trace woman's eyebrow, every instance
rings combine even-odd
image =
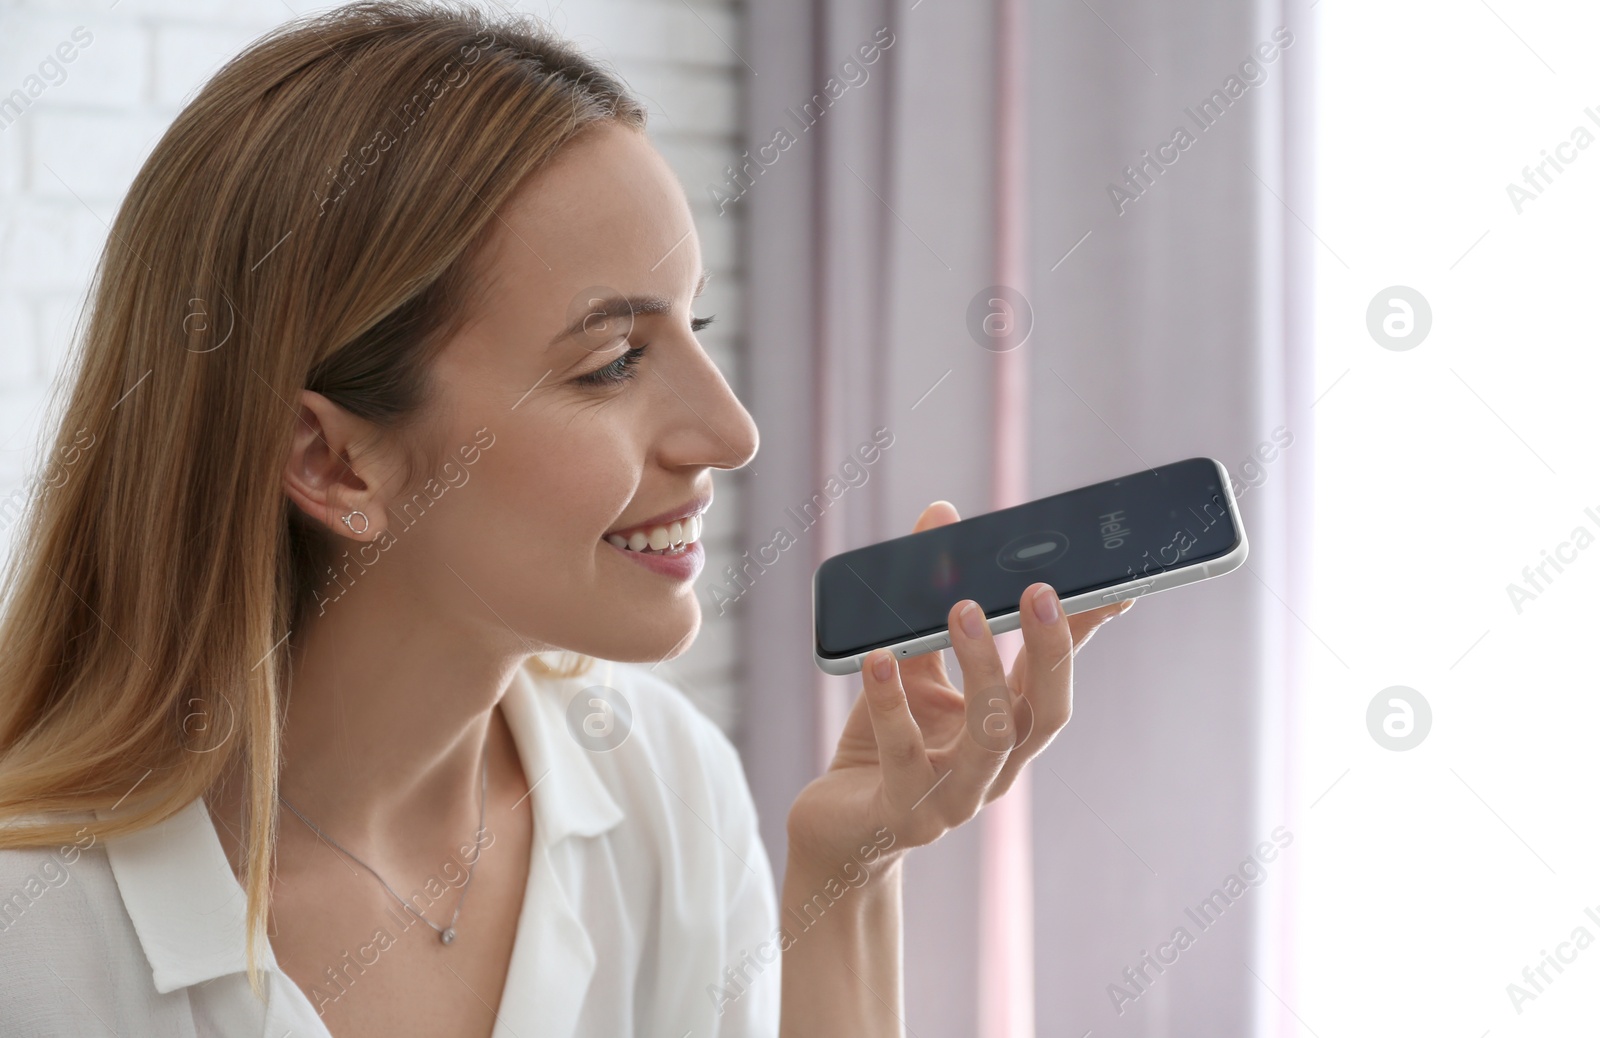
[[[660,297],[648,295],[636,295],[624,297],[613,297],[598,301],[570,325],[552,338],[547,345],[548,350],[564,340],[584,332],[592,321],[598,318],[626,317],[640,315],[663,315],[672,313],[672,301]],[[710,272],[703,270],[698,278],[694,295],[697,299],[703,291],[710,277]]]

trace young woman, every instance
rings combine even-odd
[[[7,579],[0,658],[0,1030],[9,1036],[101,1033],[229,1036],[900,1035],[900,888],[904,854],[974,817],[1069,720],[1073,652],[1115,608],[1064,617],[1048,584],[1024,593],[1023,649],[1007,672],[980,613],[963,601],[948,616],[966,686],[1004,692],[963,700],[938,655],[870,661],[832,765],[792,805],[783,891],[776,891],[736,752],[721,732],[645,664],[679,654],[698,630],[699,535],[717,471],[741,468],[757,451],[757,429],[697,340],[701,255],[684,190],[644,134],[644,111],[613,77],[534,23],[427,3],[363,3],[283,27],[226,65],[183,110],[137,174],[110,232],[39,484]],[[941,501],[922,513],[918,530],[958,518]]]

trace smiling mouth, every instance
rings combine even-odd
[[[648,554],[669,555],[681,554],[699,541],[703,531],[703,513],[697,513],[685,519],[668,524],[636,528],[630,531],[621,531],[604,536],[604,540],[620,549]]]

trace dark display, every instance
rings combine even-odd
[[[818,655],[839,659],[944,630],[949,609],[959,600],[974,599],[990,617],[1017,611],[1022,592],[1034,582],[1049,582],[1063,599],[1225,555],[1239,544],[1219,466],[1208,458],[1194,458],[834,555],[817,567],[814,584]]]

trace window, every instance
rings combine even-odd
[[[1346,0],[1318,5],[1321,33],[1315,214],[1308,221],[1316,233],[1315,578],[1296,760],[1301,819],[1290,932],[1293,982],[1281,993],[1300,1021],[1270,1002],[1275,1035],[1569,1035],[1592,1030],[1600,1002],[1600,843],[1594,793],[1600,786],[1600,467],[1597,451],[1600,305],[1600,67],[1593,59],[1600,9],[1575,2]],[[1593,944],[1570,943],[1581,926]]]

